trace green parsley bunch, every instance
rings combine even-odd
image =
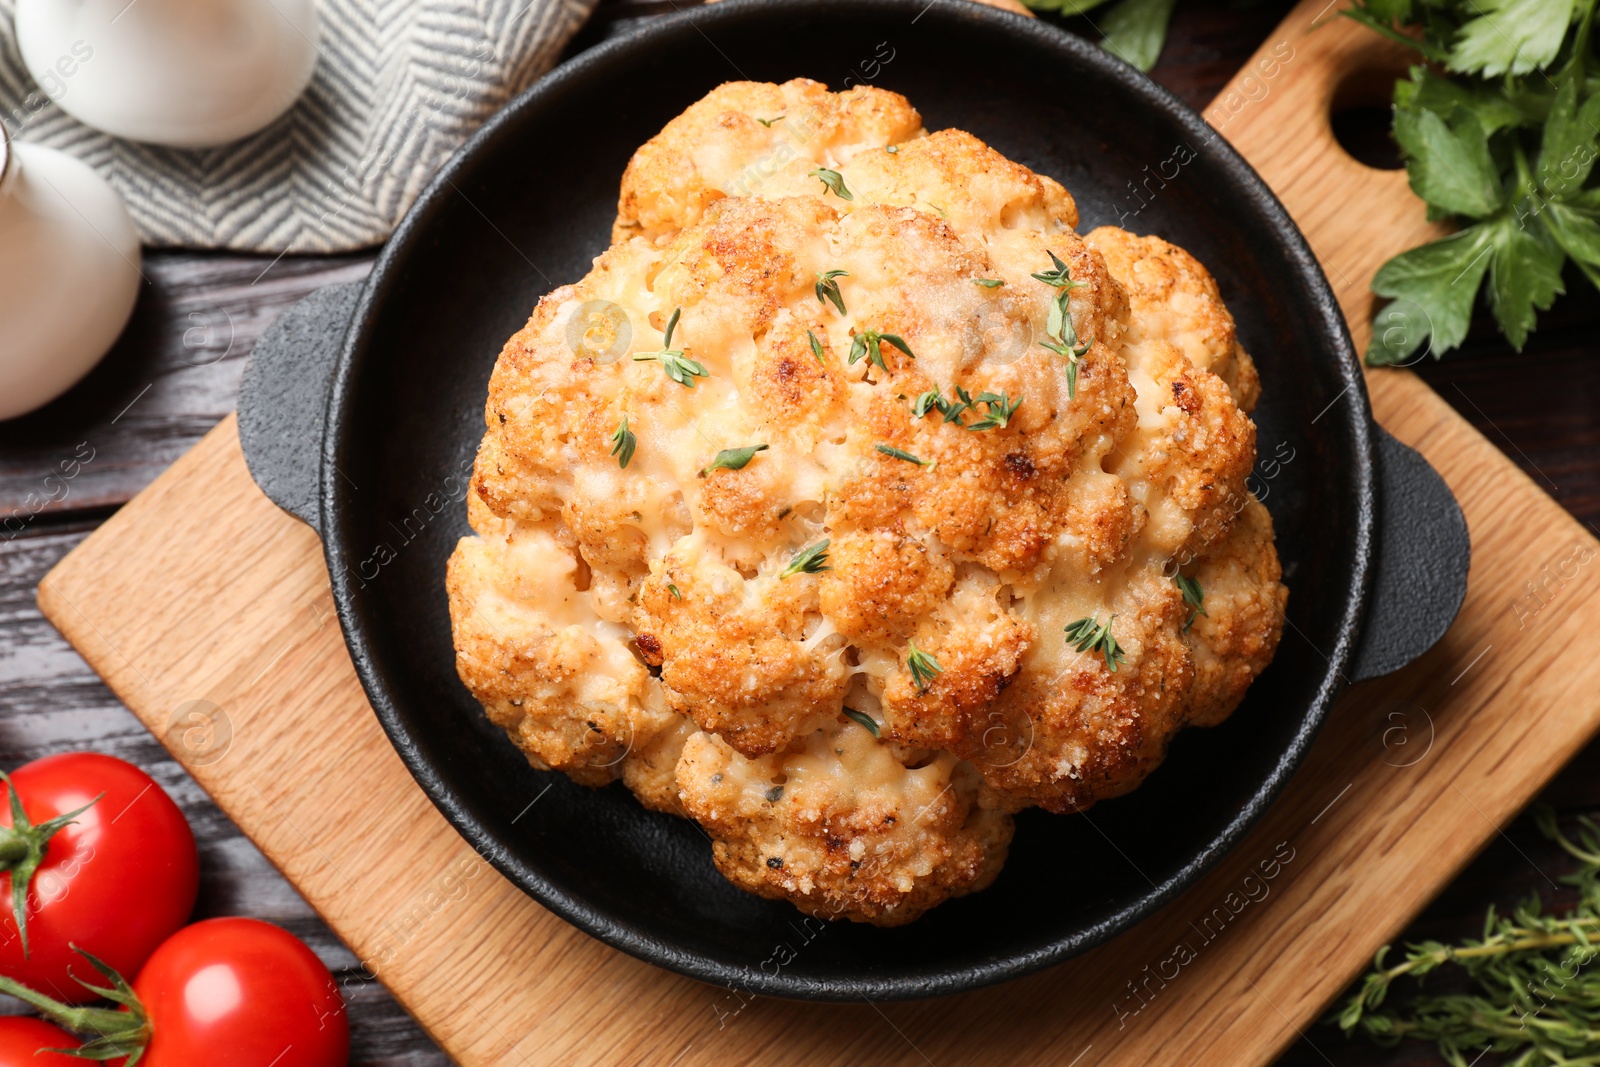
[[[1569,257],[1589,283],[1600,288],[1600,192],[1593,167],[1600,152],[1600,73],[1591,32],[1597,0],[1359,0],[1343,14],[1417,50],[1423,59],[1394,89],[1393,133],[1403,153],[1412,189],[1427,203],[1429,220],[1450,219],[1460,224],[1455,233],[1390,258],[1373,278],[1373,291],[1394,301],[1379,316],[1366,360],[1375,365],[1406,363],[1429,337],[1434,357],[1460,346],[1467,333],[1477,292],[1486,286],[1488,304],[1506,338],[1520,352],[1542,312],[1564,291],[1563,269]]]
[[[1176,0],[1035,0],[1022,0],[1032,10],[1052,11],[1067,17],[1083,16],[1110,3],[1104,12],[1090,17],[1095,27],[1103,36],[1102,46],[1120,58],[1141,70],[1148,71],[1154,66],[1163,49]]]

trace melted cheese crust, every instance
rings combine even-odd
[[[583,281],[551,291],[503,350],[491,380],[466,537],[451,560],[448,582],[461,678],[532,761],[594,785],[621,777],[649,806],[692,816],[715,838],[717,863],[734,883],[820,914],[890,924],[993,880],[1011,834],[1010,812],[1032,805],[1070,812],[1136,787],[1182,725],[1224,720],[1276,650],[1285,598],[1268,515],[1244,484],[1254,464],[1257,376],[1210,275],[1181,248],[1107,227],[1080,238],[1069,194],[959,130],[928,134],[904,97],[864,87],[836,95],[801,79],[780,86],[733,82],[694,105],[636,154],[624,178],[613,242]],[[1071,322],[1086,348],[1071,390],[1063,357],[1044,348],[1057,288],[1031,276],[1052,269],[1052,255],[1069,265]],[[973,430],[983,404],[957,422],[913,411],[917,396],[932,389],[1021,400],[1006,426]],[[1125,657],[1116,667],[1067,643],[1063,630],[1083,617],[1108,620]],[[659,355],[668,318],[681,307],[670,348],[704,367],[690,389],[669,378]],[[827,570],[784,574],[797,552],[827,539]],[[867,330],[903,340],[879,343],[882,365],[847,357]],[[720,450],[765,444],[741,469],[709,469]],[[1207,614],[1193,619],[1173,575],[1200,581]],[[817,296],[818,277],[833,270],[846,313]],[[613,452],[623,419],[637,442],[626,469]],[[913,645],[940,669],[920,679],[908,669]],[[840,716],[846,707],[871,716],[881,738]],[[816,169],[838,171],[850,198],[829,191]]]

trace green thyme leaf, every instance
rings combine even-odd
[[[1041,346],[1067,359],[1067,375],[1069,399],[1075,399],[1079,361],[1092,345],[1092,340],[1079,343],[1069,303],[1069,289],[1064,288],[1052,302],[1047,323],[1048,338],[1039,342]]]
[[[870,715],[844,705],[842,710],[844,715],[866,729],[876,738],[880,737],[880,727]]]
[[[1010,419],[1022,402],[1022,398],[1013,401],[1004,393],[985,392],[978,396],[977,403],[986,405],[988,411],[981,419],[966,427],[973,431],[1003,428],[1007,426]]]
[[[897,335],[884,333],[868,329],[856,334],[853,339],[848,359],[848,364],[853,365],[864,357],[887,373],[888,369],[882,356],[881,343],[887,343],[898,349],[911,358],[916,358],[906,342]]]
[[[678,600],[682,600],[682,596],[681,592],[675,584],[669,584],[668,588],[671,594]]]
[[[931,468],[936,465],[937,461],[923,460],[908,452],[885,444],[878,444],[874,446],[878,452],[893,458]]]
[[[1180,574],[1174,575],[1174,580],[1182,594],[1184,602],[1190,606],[1191,611],[1182,629],[1186,634],[1198,616],[1208,614],[1203,605],[1204,597],[1203,589],[1197,580]]]
[[[823,540],[807,547],[796,553],[779,576],[781,580],[797,573],[814,573],[831,569],[827,564],[827,557],[830,539]]]
[[[853,196],[845,184],[843,176],[837,171],[825,168],[819,168],[810,172],[810,176],[817,177],[831,191],[837,196],[847,201],[854,200]]]
[[[920,693],[926,691],[934,677],[943,672],[943,668],[934,657],[918,649],[913,641],[910,641],[907,659],[907,666]]]
[[[1052,251],[1047,250],[1054,266],[1052,271],[1033,273],[1032,277],[1053,287],[1070,289],[1081,287],[1084,283],[1074,282],[1070,275],[1070,268]]]
[[[944,413],[943,423],[953,423],[959,426],[964,425],[962,419],[963,413],[975,407],[973,399],[963,387],[957,386],[954,389],[957,397],[956,401],[946,401],[942,409]]]
[[[681,308],[675,308],[664,333],[663,349],[657,352],[636,354],[632,357],[634,362],[651,361],[660,362],[669,379],[687,388],[694,388],[694,377],[709,377],[708,372],[702,363],[686,357],[684,350],[671,350],[672,337],[681,316]]]
[[[825,359],[824,350],[821,344],[813,332],[808,329],[807,336],[810,348],[814,356],[819,364],[825,364]]]
[[[753,445],[721,450],[716,455],[712,462],[699,473],[704,476],[715,470],[722,469],[737,471],[743,469],[758,453],[769,449],[769,444],[762,443]]]
[[[948,403],[943,397],[937,384],[917,397],[913,407],[914,418],[919,419],[924,417],[932,410],[944,411]]]
[[[628,418],[624,415],[617,429],[610,438],[612,445],[610,455],[618,459],[620,468],[626,469],[635,452],[637,441],[636,435],[629,429]]]
[[[1005,285],[1004,281],[1000,279],[982,278],[973,279],[974,283],[982,287],[990,289],[996,288]]]
[[[787,116],[784,115],[780,115],[769,119],[764,119],[757,117],[756,121],[769,128],[776,122]]]
[[[1125,659],[1123,651],[1110,630],[1115,618],[1114,614],[1103,624],[1098,623],[1096,616],[1080,618],[1064,628],[1068,645],[1075,646],[1080,653],[1101,652],[1107,668],[1114,673]]]
[[[840,315],[847,314],[846,309],[836,278],[850,276],[848,271],[835,269],[817,273],[814,292],[819,302],[825,305],[831,301]]]

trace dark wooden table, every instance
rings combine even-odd
[[[448,1062],[380,986],[358,979],[353,956],[35,610],[35,585],[54,563],[233,409],[239,379],[255,339],[282,310],[320,285],[361,278],[373,262],[371,253],[309,259],[163,251],[149,253],[143,270],[149,281],[127,332],[103,364],[81,385],[42,411],[0,426],[0,766],[11,767],[53,752],[92,748],[129,759],[152,773],[186,811],[201,846],[202,885],[197,918],[241,913],[280,923],[307,941],[339,976],[352,1014],[354,1065],[436,1065]],[[1481,322],[1466,349],[1420,370],[1436,389],[1582,522],[1600,527],[1600,300],[1573,279],[1570,296],[1550,315],[1524,354],[1514,354]],[[1278,21],[1288,4],[1182,0],[1168,49],[1154,76],[1197,109],[1207,103]],[[1569,866],[1523,819],[1516,820],[1411,928],[1405,936],[1451,938],[1474,932],[1488,904],[1520,899]],[[1376,1050],[1318,1025],[1281,1060],[1285,1065],[1440,1063],[1429,1046]],[[1600,743],[1586,750],[1541,798],[1567,812],[1600,810]],[[571,47],[585,48],[640,19],[674,8],[672,0],[607,0]],[[1388,150],[1379,113],[1351,117],[1349,142],[1363,157],[1382,158]],[[75,454],[82,467],[70,482],[48,477]]]

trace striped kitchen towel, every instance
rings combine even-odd
[[[13,33],[14,0],[0,0],[0,117],[16,140],[60,148],[92,164],[122,194],[147,245],[281,253],[328,253],[371,246],[383,242],[447,157],[491,114],[546,71],[593,8],[595,0],[321,0],[320,57],[306,95],[281,119],[255,136],[215,149],[181,150],[123,141],[83,126],[65,114],[31,78],[22,62]]]

